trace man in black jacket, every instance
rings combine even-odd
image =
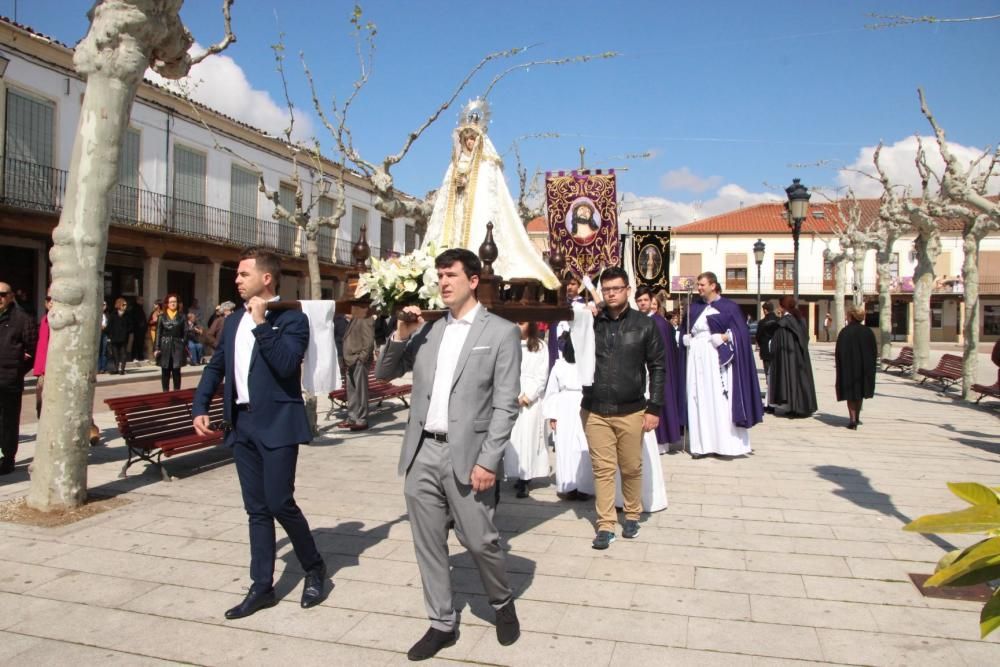
[[[32,317],[16,305],[14,293],[9,284],[0,281],[0,447],[3,457],[0,461],[0,475],[5,475],[14,471],[19,435],[19,425],[24,384],[23,377],[32,366],[37,340],[37,331]]]
[[[595,345],[595,371],[593,385],[583,387],[582,417],[592,460],[596,492],[597,534],[593,542],[594,549],[606,549],[615,538],[616,513],[615,508],[615,474],[620,468],[624,501],[623,538],[637,537],[641,510],[642,468],[642,434],[658,427],[664,392],[664,347],[659,332],[651,319],[629,307],[628,277],[624,270],[614,266],[603,272],[600,279],[605,308],[598,312],[594,323]],[[645,398],[647,371],[649,375],[649,398]]]
[[[762,304],[762,308],[764,315],[758,324],[756,332],[756,341],[760,358],[762,362],[765,376],[767,375],[772,357],[770,346],[771,339],[777,326],[777,317],[774,313],[774,306],[771,301],[767,301]]]

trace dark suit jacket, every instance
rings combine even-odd
[[[251,419],[251,429],[268,449],[310,442],[312,436],[301,392],[301,366],[309,338],[309,321],[301,311],[267,311],[265,323],[251,329],[255,340],[248,377],[251,410],[239,413],[239,419]],[[241,307],[225,320],[220,343],[203,373],[194,398],[192,416],[208,414],[209,405],[219,383],[224,379],[224,418],[227,424],[234,424],[237,397],[234,381],[235,342],[237,330],[246,310]],[[228,430],[224,441],[231,447],[234,443],[234,431]]]

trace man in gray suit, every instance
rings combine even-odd
[[[412,400],[399,463],[399,473],[405,475],[404,491],[431,628],[408,652],[410,660],[426,660],[457,641],[457,615],[453,604],[447,541],[449,526],[453,520],[456,536],[475,561],[489,600],[496,612],[497,641],[506,646],[516,642],[520,631],[498,532],[492,521],[497,500],[493,488],[517,414],[521,355],[519,327],[486,311],[477,301],[475,293],[481,270],[480,258],[466,249],[449,249],[435,258],[441,293],[450,314],[434,323],[425,323],[416,307],[406,307],[375,368],[376,378],[388,380],[413,370]]]

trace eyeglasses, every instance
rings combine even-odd
[[[628,286],[602,286],[601,291],[607,293],[613,294],[620,293],[628,289]]]

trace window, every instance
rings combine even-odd
[[[205,216],[206,184],[206,155],[180,145],[174,145],[174,180],[173,184],[174,204],[174,226],[176,230],[191,233],[203,233]]]
[[[983,305],[983,335],[988,335],[993,336],[1000,335],[1000,305]]]
[[[320,197],[317,204],[317,213],[320,218],[329,218],[333,216],[334,212],[334,203],[332,199],[328,197]]]
[[[890,278],[893,284],[898,284],[899,276],[899,253],[894,252],[890,254],[889,267]]]
[[[681,253],[679,263],[679,276],[694,278],[702,272],[701,265],[702,257],[700,253]]]
[[[411,225],[406,225],[404,229],[405,238],[404,241],[405,242],[404,249],[405,253],[411,253],[415,249],[416,241],[415,228]]]
[[[50,208],[57,205],[56,181],[53,169],[54,163],[54,125],[55,103],[8,89],[6,99],[5,149],[6,157],[4,168],[4,198],[18,203]]]
[[[368,216],[368,211],[362,207],[352,206],[352,234],[351,238],[352,242],[356,242],[360,239],[361,233],[361,228],[364,226],[367,230]]]
[[[935,289],[943,289],[943,282],[951,277],[951,252],[941,252],[935,262]]]
[[[833,262],[825,259],[823,261],[823,284],[822,289],[826,291],[831,291],[836,289],[836,268]]]
[[[747,255],[744,253],[726,253],[726,265],[725,290],[747,290]]]
[[[979,251],[978,263],[980,287],[980,293],[995,294],[1000,293],[1000,251]]]
[[[241,245],[250,245],[257,242],[257,229],[259,174],[234,164],[231,167],[230,217],[229,238]]]
[[[290,214],[294,214],[296,207],[296,190],[295,186],[284,183],[279,184],[279,204]]]
[[[774,262],[774,290],[792,290],[794,287],[794,256],[790,254],[776,254]]]
[[[129,221],[139,220],[139,193],[140,149],[140,131],[129,127],[124,136],[119,159],[118,184],[112,195],[112,218]]]
[[[384,259],[390,257],[394,251],[394,220],[382,216],[380,226],[380,237],[381,257]]]

